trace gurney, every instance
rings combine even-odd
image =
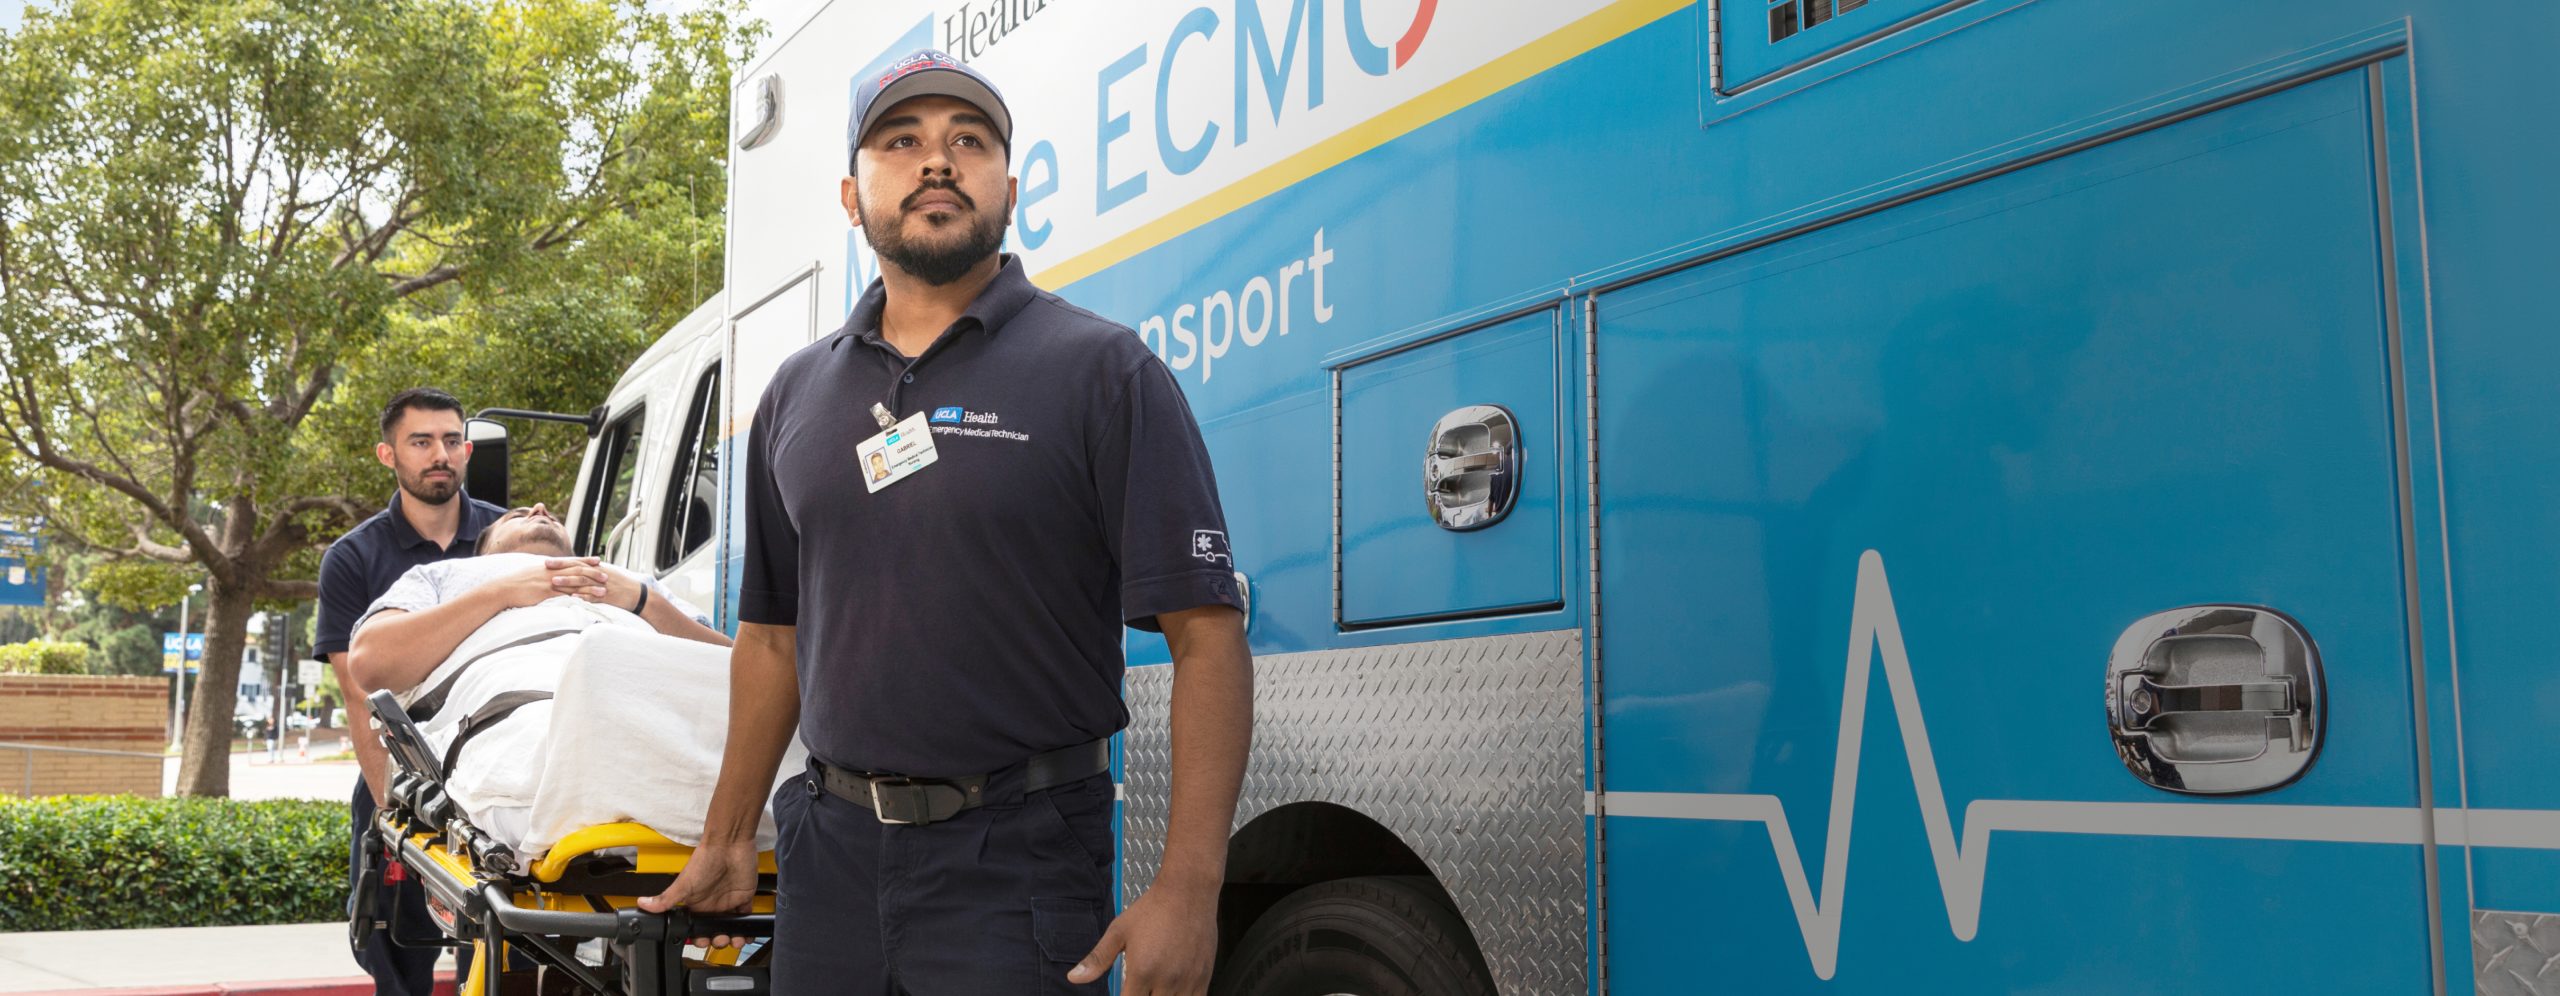
[[[471,822],[446,788],[444,764],[394,695],[379,690],[368,698],[376,727],[392,757],[395,775],[367,836],[360,860],[382,869],[384,883],[415,879],[428,895],[429,924],[401,923],[397,904],[362,887],[351,905],[351,941],[360,947],[373,932],[386,932],[402,946],[471,947],[476,955],[470,976],[459,981],[459,996],[498,996],[503,993],[587,992],[617,996],[680,996],[693,993],[765,994],[773,924],[775,869],[770,851],[760,855],[757,895],[748,914],[697,917],[681,910],[655,915],[638,909],[636,898],[665,890],[693,851],[642,824],[611,823],[569,832],[533,861]],[[748,938],[749,944],[685,958],[685,938],[717,935]]]

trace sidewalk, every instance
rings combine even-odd
[[[235,754],[230,757],[230,798],[245,800],[276,799],[312,799],[347,802],[360,771],[354,761],[321,761],[299,758],[289,749],[278,763],[269,763],[265,751]],[[180,760],[172,756],[164,764],[163,795],[174,795]],[[337,749],[335,740],[327,746]],[[320,756],[315,744],[313,756]]]
[[[0,994],[104,989],[132,991],[125,996],[174,996],[267,993],[325,996],[370,994],[373,988],[349,954],[345,923],[179,928],[137,930],[0,933]],[[440,971],[451,972],[449,954]]]

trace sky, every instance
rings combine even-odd
[[[807,18],[824,4],[825,0],[748,0],[748,16],[765,19],[769,25],[765,44],[771,44],[802,24]],[[838,2],[857,2],[857,0],[838,0]]]
[[[826,0],[747,0],[748,16],[763,18],[771,26],[767,36],[768,42],[797,27]],[[25,0],[0,0],[0,32],[14,31],[23,19]],[[695,6],[699,0],[650,0],[650,7],[661,10],[678,9]]]
[[[750,19],[761,18],[767,22],[768,28],[758,50],[773,45],[801,24],[828,0],[746,0],[747,15]],[[649,7],[656,10],[679,10],[698,6],[701,0],[648,0]],[[0,4],[14,3],[18,0],[0,0]],[[756,53],[750,53],[748,61],[752,62]],[[851,3],[861,0],[836,0]]]

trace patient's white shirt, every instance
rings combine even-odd
[[[554,558],[532,553],[501,553],[433,562],[410,569],[380,595],[351,628],[351,635],[385,609],[419,611],[445,603],[480,585],[534,567]],[[682,613],[709,627],[711,620],[696,607],[674,596],[655,580],[643,577],[653,599],[664,599],[677,606]],[[534,606],[502,611],[497,618],[544,607],[581,608],[602,607],[571,595],[558,595]],[[650,627],[636,615],[625,610],[620,617],[645,629]]]
[[[561,594],[534,605],[502,610],[468,636],[421,683],[393,693],[407,707],[428,691],[451,684],[441,708],[418,725],[440,760],[465,719],[498,695],[517,690],[558,691],[563,671],[583,632],[598,625],[654,634],[652,626],[629,610]],[[540,762],[551,701],[526,703],[501,722],[474,736],[447,774],[447,789],[468,808],[531,806],[538,787]],[[421,611],[454,599],[478,585],[537,566],[550,557],[527,553],[506,553],[434,562],[411,569],[376,599],[354,626],[355,634],[385,610]],[[665,599],[687,615],[709,626],[701,611],[647,578],[651,599]],[[508,644],[547,633],[561,634],[512,648]]]

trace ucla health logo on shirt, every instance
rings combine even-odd
[[[1030,442],[1030,435],[1015,428],[1004,425],[1002,417],[994,412],[969,409],[965,406],[953,405],[933,407],[928,416],[928,421],[934,433],[940,437],[998,439],[1019,442]]]

